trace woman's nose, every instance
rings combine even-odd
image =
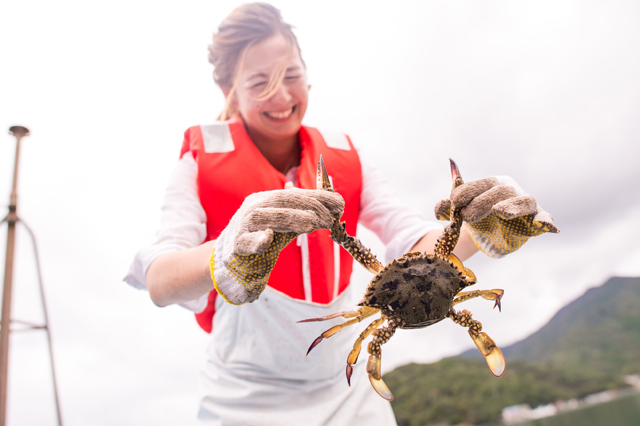
[[[281,83],[273,95],[270,99],[271,103],[282,104],[287,104],[291,101],[292,97],[288,89],[285,84]]]

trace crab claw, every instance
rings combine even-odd
[[[352,375],[353,371],[353,365],[357,362],[359,354],[360,354],[360,347],[359,344],[356,348],[354,345],[354,348],[349,354],[347,358],[347,367],[346,369],[347,381],[350,387],[350,379]]]
[[[314,341],[310,346],[306,354],[307,357],[308,355],[311,351],[313,349],[323,340],[324,340],[324,337],[322,335],[320,336],[314,340]]]
[[[330,337],[341,331],[344,327],[349,325],[354,322],[357,322],[357,319],[353,319],[353,320],[334,326],[325,331],[317,338],[316,338],[307,351],[307,356],[311,350],[317,346],[321,341]],[[315,320],[314,318],[310,320]]]
[[[458,168],[455,162],[450,157],[450,166],[452,175],[452,179],[454,180],[461,175]]]
[[[506,361],[504,355],[498,347],[495,347],[491,354],[485,357],[488,366],[495,377],[501,377],[504,373],[506,369]]]
[[[389,389],[382,379],[375,379],[373,376],[369,375],[369,379],[372,386],[377,393],[383,398],[389,401],[393,401],[394,397]]]
[[[455,188],[463,183],[463,180],[459,170],[455,162],[450,158],[450,164],[453,183],[453,188]]]
[[[501,312],[501,298],[503,297],[504,291],[505,290],[499,289],[492,289],[489,294],[485,294],[481,296],[487,300],[495,300],[495,303],[493,308],[498,307],[500,312]]]
[[[351,364],[347,364],[346,370],[346,374],[347,380],[349,387],[351,386],[350,381],[351,377],[353,373],[353,367]]]
[[[497,297],[496,297],[493,309],[495,309],[496,305],[499,309],[499,312],[501,312],[501,299],[504,293],[504,291],[502,290],[492,290],[498,292],[499,292]]]
[[[496,345],[494,341],[484,332],[474,335],[469,329],[469,333],[474,342],[483,356],[484,356],[491,371],[494,376],[499,377],[503,375],[506,369],[506,361],[500,349]]]
[[[317,189],[334,190],[328,174],[325,167],[322,155],[320,157],[317,168]]]
[[[366,367],[370,382],[375,391],[383,398],[387,400],[392,401],[394,398],[391,392],[387,386],[384,382],[381,377],[381,358],[374,355],[370,355]]]

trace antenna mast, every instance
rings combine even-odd
[[[41,329],[46,330],[50,358],[58,425],[62,426],[54,365],[50,332],[48,327],[49,323],[44,294],[38,253],[34,235],[30,228],[17,216],[17,184],[20,148],[21,139],[29,134],[29,130],[22,126],[11,126],[9,132],[17,139],[12,191],[10,196],[9,211],[7,216],[1,222],[7,222],[8,226],[6,255],[2,304],[2,312],[0,326],[0,426],[6,426],[8,370],[9,346],[9,336],[11,331],[11,323],[18,323],[25,326],[17,331]],[[36,262],[43,310],[45,322],[43,325],[33,324],[25,321],[11,320],[11,310],[15,240],[15,231],[18,221],[24,226],[31,238]]]

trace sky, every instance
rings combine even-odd
[[[510,175],[552,215],[561,233],[533,238],[520,251],[497,261],[478,254],[464,263],[478,276],[478,288],[504,288],[503,313],[491,310],[492,302],[476,299],[465,304],[500,347],[519,341],[544,325],[560,308],[613,275],[640,276],[640,199],[637,195],[640,122],[640,3],[627,1],[556,1],[361,2],[326,1],[273,1],[296,30],[312,86],[305,124],[345,132],[375,160],[402,200],[433,218],[434,202],[448,196],[450,188],[449,157],[455,159],[466,181],[497,175]],[[184,425],[198,411],[198,373],[204,361],[208,336],[198,328],[192,314],[179,307],[156,308],[146,294],[121,282],[136,251],[152,242],[159,223],[163,191],[178,155],[185,128],[214,121],[224,101],[214,84],[206,49],[215,28],[239,1],[114,1],[102,3],[73,1],[9,0],[0,4],[0,130],[19,124],[32,130],[21,146],[18,214],[32,228],[38,240],[64,423],[68,425]],[[44,332],[11,333],[8,425],[56,425]],[[466,332],[447,320],[427,329],[400,331],[384,348],[383,372],[410,362],[433,362],[474,347]],[[36,322],[43,321],[31,244],[24,229],[18,228],[12,318]],[[0,140],[0,207],[8,205],[16,140],[3,131]],[[375,235],[362,228],[358,236],[381,257],[385,250]],[[371,275],[357,266],[353,282],[364,289]]]

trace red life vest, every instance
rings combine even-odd
[[[240,117],[234,117],[227,121],[207,126],[193,126],[186,131],[181,153],[191,152],[198,166],[197,182],[200,200],[207,216],[207,241],[217,238],[248,195],[261,191],[283,189],[289,180],[267,161],[250,139]],[[321,304],[328,304],[348,286],[354,261],[349,254],[330,239],[329,230],[318,230],[291,243],[281,252],[268,282],[269,286],[293,298]],[[345,210],[342,218],[350,235],[355,235],[359,215],[362,184],[362,172],[358,154],[347,136],[339,133],[321,133],[318,129],[302,126],[299,133],[299,141],[301,148],[301,162],[297,174],[297,188],[315,189],[317,164],[321,153],[335,189],[345,199]],[[207,307],[196,315],[197,322],[206,332],[211,332],[217,292],[213,290],[209,294]]]

